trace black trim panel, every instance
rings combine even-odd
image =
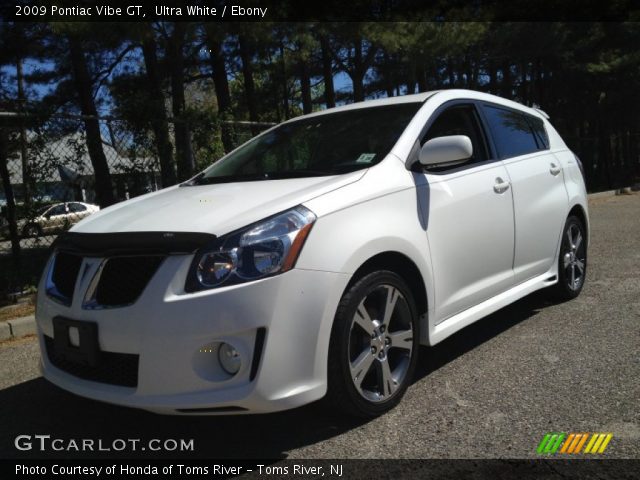
[[[53,248],[86,256],[96,255],[103,256],[145,254],[162,254],[166,255],[177,254],[191,254],[218,238],[212,234],[196,232],[174,232],[150,231],[146,232],[87,233],[67,232],[59,235],[53,244]]]
[[[252,361],[249,380],[253,381],[256,377],[262,354],[263,347],[266,334],[266,328],[262,327],[257,330],[256,336],[253,356]]]
[[[181,413],[214,413],[237,412],[248,411],[248,409],[243,407],[231,406],[227,406],[225,407],[219,407],[197,408],[189,408],[177,409],[174,411]]]

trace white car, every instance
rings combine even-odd
[[[73,225],[82,219],[100,210],[100,206],[81,202],[69,202],[50,205],[42,208],[32,217],[18,223],[24,237],[35,237],[67,230]]]
[[[361,416],[379,415],[397,404],[411,382],[420,345],[434,345],[475,321],[536,290],[546,288],[557,297],[569,300],[579,294],[585,281],[589,227],[585,186],[580,164],[542,112],[492,95],[462,90],[449,90],[359,103],[303,116],[278,125],[249,141],[186,183],[111,206],[82,221],[57,240],[39,287],[37,316],[44,377],[68,391],[102,401],[170,414],[213,414],[270,412],[296,407],[323,398],[339,408]]]

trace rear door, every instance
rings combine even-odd
[[[68,229],[70,226],[78,222],[85,217],[90,213],[85,205],[81,203],[77,202],[70,202],[68,205],[68,210],[69,214],[66,228]]]
[[[513,266],[515,281],[520,283],[546,272],[553,266],[560,236],[565,219],[568,198],[563,178],[564,174],[560,162],[550,153],[548,137],[541,119],[521,111],[483,102],[482,111],[489,126],[496,149],[508,172],[513,191],[515,222],[515,250]]]
[[[44,225],[42,225],[43,232],[55,232],[61,230],[63,226],[67,216],[67,211],[66,204],[63,203],[53,206],[45,215]]]
[[[451,102],[435,112],[424,136],[421,140],[421,144],[432,138],[449,135],[468,135],[472,141],[474,156],[471,161],[456,167],[433,169],[422,172],[426,180],[418,189],[427,226],[427,233],[435,282],[435,295],[436,324],[508,289],[513,283],[512,266],[514,243],[513,205],[506,167],[490,152],[476,106],[473,102]]]

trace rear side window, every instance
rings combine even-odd
[[[544,127],[544,122],[539,118],[532,116],[527,115],[527,117],[534,133],[537,141],[539,150],[544,150],[549,149],[549,138],[547,133]]]
[[[503,159],[535,152],[538,150],[538,144],[527,115],[513,110],[484,105],[483,109],[487,118],[499,156]]]
[[[69,203],[69,212],[73,213],[77,213],[86,211],[88,209],[83,204],[77,203]]]

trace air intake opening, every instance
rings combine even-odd
[[[129,257],[116,257],[108,259],[101,273],[95,293],[94,300],[96,305],[111,307],[128,305],[135,302],[159,267],[165,256],[131,256]]]
[[[82,262],[82,257],[72,254],[64,252],[58,252],[54,259],[53,269],[51,277],[51,283],[53,284],[48,286],[47,293],[51,296],[61,301],[67,305],[71,305],[76,281]]]

